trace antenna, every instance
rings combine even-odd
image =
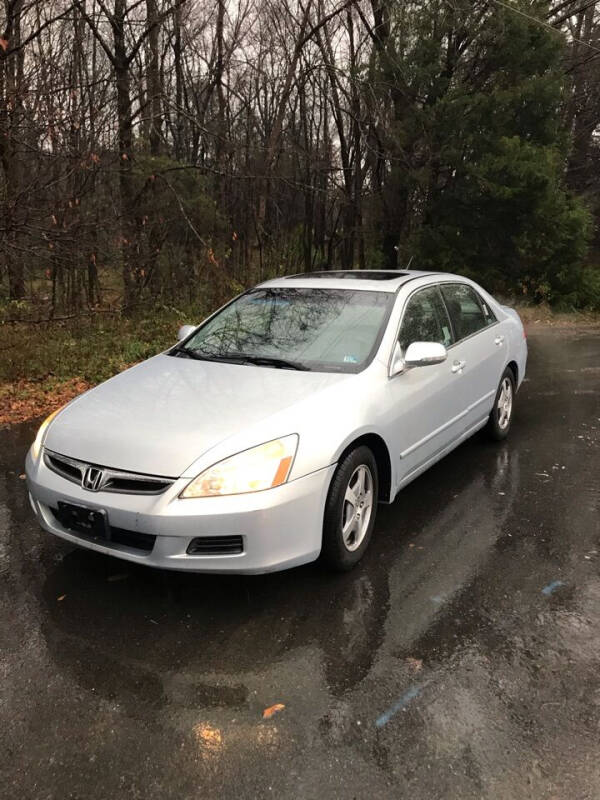
[[[403,269],[407,270],[410,270],[410,266],[414,258],[414,253],[410,258],[405,268]]]

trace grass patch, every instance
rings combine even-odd
[[[127,319],[117,315],[100,315],[61,322],[40,324],[22,323],[2,326],[0,350],[0,382],[53,378],[63,380],[79,377],[93,383],[102,381],[131,364],[149,357],[175,343],[178,326],[191,320],[200,321],[202,314],[193,315],[173,309],[154,312],[143,317]]]

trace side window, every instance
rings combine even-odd
[[[463,284],[442,284],[441,290],[453,324],[456,340],[460,340],[486,327],[496,321],[493,313],[470,286]]]
[[[410,344],[417,341],[437,342],[449,346],[452,342],[452,336],[450,322],[440,295],[438,287],[429,287],[415,293],[409,300],[404,312],[399,335],[399,343],[404,353]]]
[[[495,315],[488,305],[480,295],[476,293],[482,308],[487,325],[490,325],[497,321],[497,319]]]

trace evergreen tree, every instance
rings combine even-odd
[[[590,227],[588,214],[581,201],[569,194],[563,182],[568,139],[561,125],[564,74],[561,37],[517,11],[544,16],[549,3],[512,2],[513,9],[485,3],[460,0],[454,3],[411,2],[390,27],[390,35],[372,68],[376,82],[392,100],[387,156],[390,166],[381,187],[379,209],[373,220],[383,228],[383,248],[395,246],[404,260],[416,253],[413,266],[463,272],[499,288],[515,289],[538,296],[552,295],[582,260]],[[386,260],[394,264],[395,254],[388,251]]]

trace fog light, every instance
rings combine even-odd
[[[243,537],[239,535],[226,535],[224,536],[213,536],[199,537],[192,539],[186,551],[188,555],[231,555],[243,553]]]

